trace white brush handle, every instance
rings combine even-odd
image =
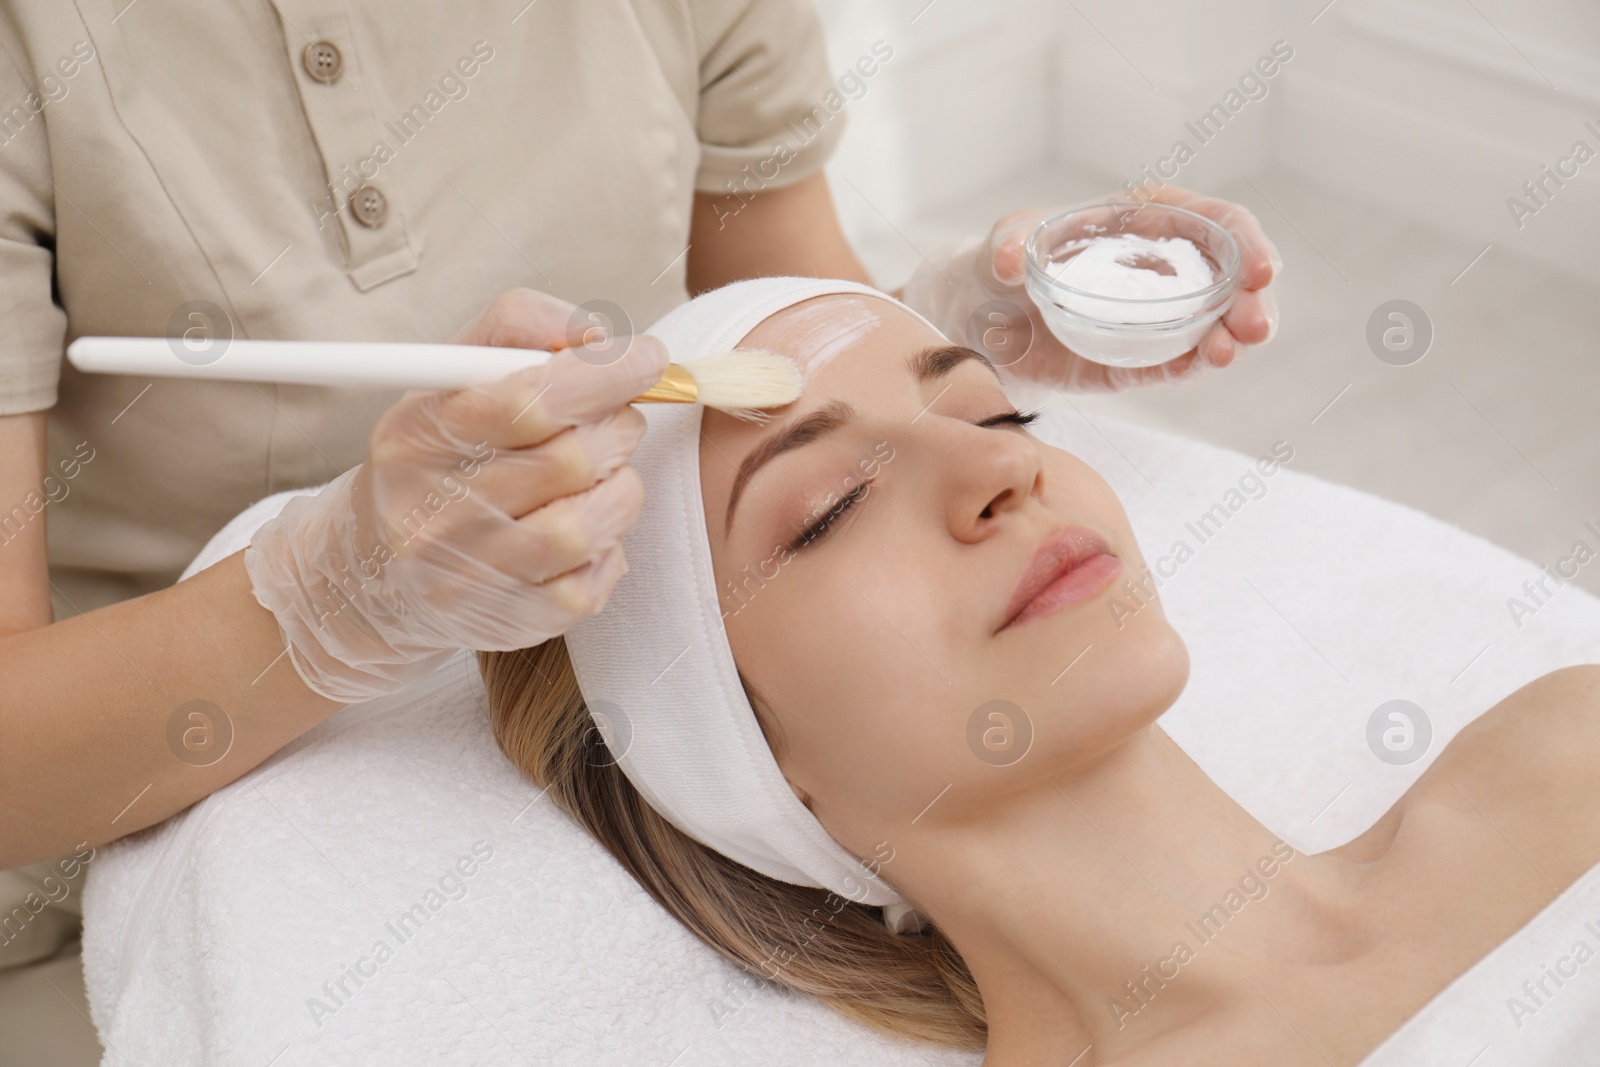
[[[461,388],[494,381],[524,367],[543,364],[552,354],[543,350],[433,343],[299,341],[239,339],[190,347],[182,338],[85,337],[70,343],[66,355],[73,366],[83,372],[350,387],[433,389]]]

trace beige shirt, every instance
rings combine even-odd
[[[578,303],[603,299],[621,306],[640,330],[685,298],[685,258],[693,191],[790,184],[823,166],[844,126],[817,16],[806,0],[448,0],[400,5],[388,0],[11,0],[0,13],[0,202],[0,415],[50,408],[47,483],[32,501],[0,503],[0,543],[45,513],[58,618],[168,585],[223,522],[265,494],[326,481],[361,461],[368,429],[403,392],[79,374],[64,359],[64,345],[79,335],[173,336],[190,329],[230,329],[237,337],[442,341],[502,290],[527,285]]]

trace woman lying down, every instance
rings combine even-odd
[[[560,638],[523,652],[480,652],[498,742],[513,762],[602,843],[662,906],[725,958],[892,1035],[986,1053],[984,1065],[1355,1064],[1464,971],[1521,927],[1600,861],[1600,799],[1590,763],[1600,744],[1600,667],[1557,670],[1516,692],[1465,728],[1382,819],[1350,843],[1316,855],[1297,854],[1223,792],[1156,724],[1187,684],[1187,649],[1157,604],[1129,616],[1108,611],[1111,590],[1145,565],[1119,498],[1084,462],[1033,437],[984,358],[955,347],[904,305],[850,283],[761,278],[705,294],[653,327],[679,361],[740,345],[794,356],[807,374],[803,397],[763,425],[687,405],[645,405],[649,428],[633,461],[649,489],[638,526],[623,540],[629,566],[605,608]],[[1244,892],[1247,905],[1208,923],[1217,901]]]

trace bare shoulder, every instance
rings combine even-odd
[[[1600,754],[1600,664],[1580,664],[1549,672],[1515,690],[1459,731],[1431,765],[1375,824],[1355,839],[1329,852],[1361,862],[1383,856],[1408,813],[1420,803],[1435,803],[1461,811],[1476,805],[1491,818],[1503,815],[1519,828],[1531,822],[1549,826],[1551,809],[1574,814],[1591,810],[1596,836],[1593,861],[1582,863],[1585,846],[1579,839],[1567,839],[1581,851],[1572,858],[1585,869],[1600,859],[1600,779],[1592,770]]]
[[[1600,778],[1594,771],[1600,756],[1600,665],[1581,664],[1550,672],[1517,689],[1460,731],[1411,791],[1461,810],[1474,810],[1531,857],[1548,875],[1564,887],[1600,861]]]
[[[1492,745],[1504,756],[1507,744],[1539,750],[1569,745],[1583,736],[1600,733],[1600,664],[1580,664],[1562,668],[1542,675],[1510,694],[1463,729],[1452,743],[1451,748],[1460,747],[1461,755],[1484,745]],[[1594,756],[1593,749],[1585,755]]]

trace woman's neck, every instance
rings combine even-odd
[[[990,1063],[1068,1062],[1091,1042],[1102,1056],[1133,1047],[1217,1004],[1218,997],[1250,992],[1244,982],[1253,962],[1329,964],[1359,954],[1368,937],[1360,922],[1359,890],[1370,865],[1294,852],[1223,792],[1159,727],[1151,726],[1091,765],[1036,784],[983,821],[935,825],[897,854],[887,875],[920,903],[962,954],[980,986],[990,1025]]]

